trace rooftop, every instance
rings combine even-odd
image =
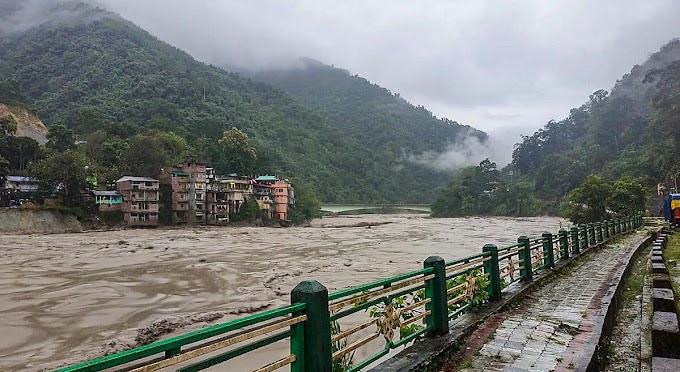
[[[276,176],[272,176],[267,175],[263,176],[260,176],[255,179],[257,181],[278,181],[278,179]]]
[[[96,196],[120,196],[121,194],[116,191],[101,191],[95,190],[91,192]]]
[[[11,176],[9,175],[5,177],[7,181],[16,182],[36,182],[38,181],[34,179],[29,177],[21,176]]]
[[[158,180],[148,177],[127,176],[124,176],[119,179],[115,182],[123,182],[127,181],[140,182],[158,182]]]

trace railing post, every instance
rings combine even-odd
[[[426,318],[427,326],[431,328],[427,336],[434,336],[447,334],[449,330],[448,323],[447,289],[446,282],[446,271],[444,259],[438,256],[430,256],[424,262],[424,268],[433,267],[434,278],[430,279],[425,282],[425,291],[426,297],[430,299],[430,303],[426,304],[426,310],[431,310],[431,315]]]
[[[589,223],[588,226],[588,234],[590,241],[589,240],[589,245],[592,246],[596,245],[596,239],[595,232],[594,223]]]
[[[604,230],[603,228],[604,235],[604,239],[607,240],[609,239],[610,235],[610,227],[609,220],[605,220],[604,223]]]
[[[518,243],[522,246],[522,250],[519,251],[520,260],[523,260],[522,265],[524,267],[520,272],[522,279],[529,281],[533,280],[533,272],[531,258],[530,239],[526,236],[520,236],[518,239]]]
[[[616,220],[616,233],[617,235],[621,233],[621,220],[622,219],[618,218]]]
[[[579,228],[574,226],[575,227],[570,228],[573,253],[577,254],[580,253],[579,229]]]
[[[561,259],[565,260],[569,258],[569,240],[568,233],[566,229],[562,228],[561,230],[560,228],[558,235],[559,235],[559,239],[561,251]]]
[[[314,280],[300,282],[291,292],[291,303],[305,303],[306,307],[305,312],[307,319],[304,323],[304,330],[301,336],[303,345],[303,371],[319,371],[328,372],[332,371],[333,366],[332,361],[332,353],[329,305],[328,298],[328,290],[322,284]]]
[[[581,223],[580,228],[580,235],[582,244],[581,249],[584,250],[588,248],[589,247],[588,234],[588,230],[586,225]]]
[[[290,372],[305,372],[305,322],[301,322],[291,326],[290,335],[290,354],[296,356],[295,361],[291,363]],[[301,316],[305,314],[305,310],[303,310],[292,314],[293,317]]]
[[[598,243],[602,243],[603,241],[603,235],[602,222],[597,222],[597,237]]]
[[[549,232],[544,232],[542,235],[542,242],[544,254],[544,267],[550,268],[554,268],[555,258],[554,259],[553,239],[553,235]]]
[[[485,244],[481,250],[485,253],[489,253],[491,259],[484,262],[484,272],[489,274],[489,280],[490,284],[487,289],[489,296],[489,301],[495,301],[501,299],[501,282],[497,246],[492,244]]]

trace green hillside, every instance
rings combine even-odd
[[[638,178],[649,187],[665,181],[680,161],[673,156],[674,147],[678,145],[664,128],[659,116],[663,108],[658,104],[658,95],[667,96],[668,92],[659,91],[659,81],[654,76],[680,59],[680,41],[674,40],[664,46],[641,65],[634,66],[630,72],[617,81],[610,94],[604,89],[591,94],[589,101],[580,107],[572,109],[569,117],[558,122],[551,122],[531,136],[525,137],[513,153],[513,164],[517,170],[535,181],[535,189],[543,198],[557,198],[580,185],[587,176],[594,173],[603,175],[606,179],[616,179],[627,176]],[[668,102],[675,105],[679,102]]]
[[[219,171],[229,172],[221,153],[211,150],[224,131],[236,127],[248,134],[258,153],[258,162],[251,167],[252,172],[275,173],[304,180],[325,202],[420,203],[432,201],[437,185],[444,182],[445,176],[408,161],[408,156],[427,150],[440,150],[462,130],[458,125],[435,120],[425,109],[412,107],[389,95],[397,105],[386,103],[380,120],[371,117],[342,126],[337,125],[337,115],[331,116],[311,110],[282,90],[197,61],[184,52],[154,37],[138,27],[114,14],[84,5],[69,4],[70,21],[63,24],[54,19],[43,26],[0,37],[0,99],[22,101],[50,127],[61,124],[72,129],[82,138],[96,132],[98,138],[109,136],[123,139],[143,134],[150,130],[173,132],[186,139],[193,155],[216,165]],[[83,17],[73,17],[73,12],[81,12]],[[343,106],[339,116],[347,112],[347,106]],[[431,121],[413,119],[427,116]]]
[[[451,144],[466,136],[473,135],[485,141],[487,134],[447,119],[438,119],[423,106],[414,106],[399,95],[356,75],[351,75],[348,71],[321,63],[311,59],[300,59],[301,65],[296,68],[255,72],[252,77],[282,88],[307,106],[319,109],[322,114],[328,118],[328,122],[359,143],[370,147],[386,156],[400,158],[404,149],[417,153],[428,151],[442,152]]]
[[[516,214],[559,213],[565,209],[559,205],[591,175],[601,176],[604,183],[623,179],[622,183],[638,182],[647,187],[646,194],[651,195],[659,183],[664,184],[668,192],[673,185],[672,178],[680,169],[680,40],[672,40],[641,65],[634,66],[630,72],[617,81],[610,93],[605,90],[595,91],[582,106],[572,109],[568,117],[559,121],[551,121],[531,136],[526,136],[515,148],[511,165],[499,172],[488,164],[462,171],[463,179],[454,180],[439,197],[433,208],[434,214],[443,216],[492,213],[512,215]],[[655,200],[648,207],[658,211]],[[475,188],[465,188],[471,184],[477,184]]]

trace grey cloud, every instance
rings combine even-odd
[[[420,154],[411,156],[407,159],[414,163],[426,166],[435,170],[447,172],[455,171],[463,167],[478,164],[484,159],[488,158],[492,161],[496,162],[500,168],[510,163],[513,146],[520,137],[516,130],[510,131],[504,130],[503,132],[491,133],[487,141],[481,142],[477,137],[471,136],[458,138],[454,143],[450,144],[446,150],[442,152],[427,151]]]
[[[551,119],[561,119],[574,107],[583,103],[591,92],[601,88],[609,89],[618,78],[670,39],[680,35],[680,23],[675,19],[680,12],[680,2],[669,0],[543,1],[463,1],[427,0],[418,2],[386,0],[361,1],[327,0],[88,0],[122,15],[164,40],[185,50],[204,62],[241,68],[294,67],[299,56],[310,57],[349,70],[387,88],[414,103],[426,106],[438,116],[446,117],[486,130],[502,127],[539,127]]]
[[[90,12],[82,3],[66,0],[0,0],[0,37],[27,30],[34,27],[50,23],[54,20],[58,19],[60,24],[93,21],[101,18],[103,14],[96,12]]]

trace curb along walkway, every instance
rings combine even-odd
[[[470,336],[464,349],[462,362],[457,367],[462,371],[568,371],[581,370],[584,358],[590,359],[599,340],[599,333],[595,329],[596,321],[603,316],[609,300],[602,297],[614,290],[621,274],[633,252],[645,238],[644,229],[627,236],[614,243],[607,244],[594,250],[567,267],[549,282],[528,295],[518,308],[492,316]],[[443,371],[454,371],[456,366],[450,363],[444,366]]]

